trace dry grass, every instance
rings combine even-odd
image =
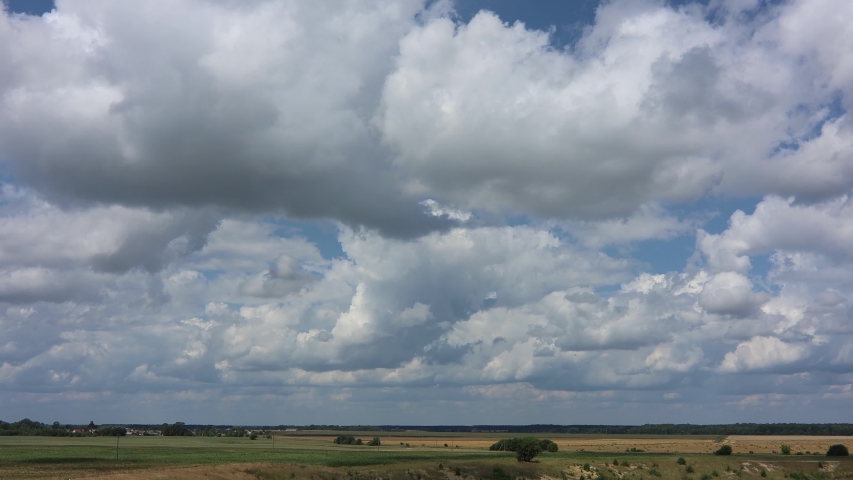
[[[830,445],[839,443],[846,444],[853,450],[853,437],[805,436],[731,436],[723,438],[681,436],[677,437],[619,436],[602,437],[537,434],[537,437],[551,439],[557,443],[561,451],[576,452],[624,452],[633,448],[649,453],[681,453],[690,454],[715,452],[723,443],[731,445],[735,453],[771,454],[779,451],[782,444],[790,445],[793,454],[803,452],[824,454]],[[484,450],[500,439],[510,435],[480,436],[426,436],[410,435],[384,436],[380,435],[384,446],[407,448],[428,448],[475,449]],[[331,443],[334,437],[319,436],[301,436],[300,440],[315,443]],[[366,443],[372,436],[357,435]]]

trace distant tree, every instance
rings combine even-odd
[[[356,439],[355,437],[351,436],[346,436],[342,435],[337,437],[334,441],[334,443],[338,444],[349,445],[353,445],[360,444],[357,442],[361,439]]]
[[[825,456],[848,456],[849,454],[848,448],[842,444],[837,444],[830,446]]]
[[[528,454],[533,443],[537,443],[539,450],[533,457],[537,455],[543,451],[554,452],[558,451],[558,445],[549,439],[538,439],[534,437],[525,437],[521,438],[516,438],[502,439],[490,446],[490,451],[510,451],[518,453],[523,449],[528,449]],[[519,461],[530,461],[528,460],[521,460],[519,456]]]
[[[192,436],[193,434],[190,430],[186,428],[184,422],[177,422],[171,425],[165,424],[161,427],[161,435],[166,436]]]
[[[366,444],[369,446],[380,446],[381,444],[380,438],[378,436],[376,437],[375,437]]]
[[[202,431],[202,436],[207,437],[216,437],[218,434],[217,430],[212,426],[209,426]]]
[[[541,440],[540,441],[540,446],[542,450],[543,451],[552,452],[557,452],[558,450],[558,445],[554,442],[548,439],[543,439]]]
[[[791,447],[789,445],[783,444],[780,446],[780,450],[783,455],[790,455],[791,451]]]
[[[732,447],[729,445],[722,445],[719,449],[714,452],[715,455],[731,455],[732,453]]]
[[[250,440],[256,440],[258,438],[258,434],[256,432],[252,432],[250,435]]]
[[[677,460],[677,464],[681,465],[685,465],[686,464],[686,460],[682,457],[679,457]]]
[[[114,426],[112,427],[102,427],[97,430],[97,435],[102,436],[126,436],[126,427]]]
[[[536,437],[526,437],[519,439],[518,449],[516,451],[518,461],[529,462],[536,456],[542,452],[541,442]]]

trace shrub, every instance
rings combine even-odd
[[[848,456],[849,454],[848,450],[846,446],[842,444],[837,444],[830,446],[825,456]]]
[[[351,436],[344,436],[342,435],[335,438],[334,443],[338,444],[347,445],[352,445],[359,444],[360,439],[356,439],[355,437]]]
[[[540,447],[542,451],[552,452],[558,452],[558,445],[554,442],[548,439],[541,439],[540,442]]]
[[[619,464],[619,461],[616,459],[613,460],[613,465],[616,466],[620,465]]]
[[[590,471],[590,467],[589,463],[585,463],[582,468],[583,468],[584,471]]]
[[[783,455],[790,455],[791,451],[791,447],[787,445],[783,444],[780,446],[780,450]]]
[[[250,440],[256,440],[258,438],[258,434],[254,432],[253,431],[250,435]]]
[[[722,445],[719,449],[714,452],[715,455],[731,455],[732,453],[732,447],[729,445]]]
[[[677,460],[677,464],[680,465],[684,465],[686,464],[686,460],[682,457],[679,457]]]
[[[516,452],[518,461],[530,462],[536,456],[543,451],[548,451],[557,452],[557,445],[553,442],[549,440],[540,440],[534,437],[524,437],[518,438],[502,439],[490,446],[490,451],[509,451]]]
[[[760,474],[760,475],[762,478],[766,478],[767,474],[766,470],[763,468],[762,467]]]
[[[492,476],[493,480],[512,480],[512,476],[506,472],[498,466],[495,466],[493,469]]]
[[[694,471],[694,470],[693,466],[689,465],[688,465],[685,470],[685,472],[689,473],[693,473]]]
[[[378,437],[373,437],[373,439],[368,442],[367,445],[370,446],[380,446],[381,444],[380,438]]]

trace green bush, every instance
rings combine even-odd
[[[677,460],[677,464],[680,465],[684,465],[686,464],[686,460],[682,457],[679,457]]]
[[[791,447],[785,444],[783,444],[780,446],[780,450],[783,455],[790,455],[791,451]]]
[[[849,454],[848,450],[846,446],[842,444],[837,444],[830,446],[825,456],[848,456]]]
[[[719,449],[714,452],[715,455],[731,455],[732,453],[732,447],[729,445],[722,445]]]
[[[342,435],[335,438],[334,443],[338,444],[347,445],[353,445],[357,444],[361,440],[351,436],[346,436]]]
[[[498,466],[494,466],[492,474],[492,480],[512,480],[512,476],[506,472]]]
[[[367,445],[370,446],[380,446],[381,444],[380,438],[378,437],[373,437],[373,439],[368,442]]]
[[[685,468],[685,472],[689,473],[693,473],[694,471],[694,470],[693,466],[689,465]]]
[[[541,440],[534,437],[525,437],[519,438],[502,439],[490,446],[490,451],[509,451],[516,452],[518,461],[530,462],[536,456],[543,451],[547,451],[554,452],[558,451],[557,445],[550,440],[545,439]]]

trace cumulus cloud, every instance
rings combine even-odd
[[[810,350],[806,345],[788,344],[774,337],[754,337],[748,341],[738,344],[734,352],[727,353],[719,367],[720,371],[731,372],[767,369],[791,364],[808,356]]]
[[[794,51],[768,48],[767,41],[784,37],[798,8],[781,9],[778,17],[761,15],[748,22],[734,14],[719,24],[708,24],[701,8],[675,10],[652,3],[611,2],[598,8],[596,23],[572,50],[552,49],[547,32],[527,30],[522,23],[506,24],[493,14],[483,11],[463,26],[441,17],[413,30],[402,41],[396,68],[387,79],[378,120],[385,142],[399,150],[395,163],[412,175],[407,185],[411,192],[435,192],[466,208],[529,213],[558,217],[626,215],[648,201],[697,199],[710,192],[763,193],[767,191],[821,198],[841,193],[851,185],[844,158],[850,156],[844,138],[850,134],[845,122],[828,115],[838,89],[809,90],[809,79],[824,82],[833,75],[829,65],[802,67],[793,61]],[[814,18],[833,9],[825,1],[815,8]],[[791,156],[782,144],[803,145]]]
[[[108,411],[118,399],[151,416],[243,411],[247,422],[286,404],[318,422],[497,422],[531,399],[543,407],[512,421],[553,423],[545,414],[566,409],[612,423],[620,405],[642,405],[649,421],[672,421],[672,405],[712,416],[772,398],[775,412],[799,412],[789,394],[833,408],[843,405],[853,363],[853,237],[851,148],[849,11],[828,0],[773,3],[725,0],[676,8],[657,2],[605,1],[576,44],[555,49],[550,35],[485,11],[462,23],[446,2],[356,0],[320,6],[301,1],[125,3],[59,0],[56,10],[41,17],[0,14],[0,186],[0,402],[20,413],[36,400],[64,406],[62,412]],[[682,271],[663,271],[653,259],[632,257],[640,244],[695,236],[695,252]],[[716,201],[736,197],[740,206],[722,230],[707,223]],[[325,233],[293,219],[323,219],[333,226]]]
[[[244,210],[282,212],[295,217],[329,217],[403,236],[448,225],[439,217],[425,216],[416,201],[404,199],[381,147],[372,139],[370,116],[399,40],[422,10],[420,2],[352,2],[322,9],[304,2],[256,2],[241,4],[189,0],[178,3],[134,5],[93,0],[82,2],[59,2],[56,10],[41,17],[1,15],[0,22],[0,60],[6,73],[0,88],[3,110],[0,126],[3,162],[19,179],[64,202],[93,201],[152,207],[213,205]],[[45,142],[43,132],[61,132]]]
[[[699,303],[707,312],[721,314],[744,316],[754,312],[763,303],[769,299],[769,295],[753,292],[753,284],[747,277],[735,272],[723,272],[715,275],[704,284],[699,299]]]

